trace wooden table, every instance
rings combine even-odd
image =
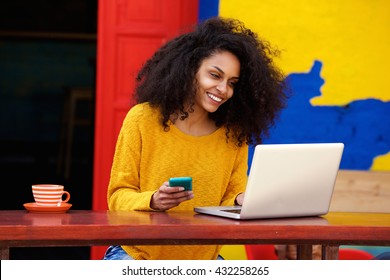
[[[339,245],[361,245],[390,246],[390,214],[362,213],[339,213],[335,212],[321,217],[314,217],[239,221],[188,212],[123,212],[72,210],[66,213],[54,214],[31,213],[21,210],[0,211],[0,249],[1,259],[9,259],[9,248],[14,247],[76,246],[93,246],[118,244],[127,245],[230,244],[298,244],[298,259],[311,259],[311,245],[318,244],[323,246],[323,259],[337,259]]]

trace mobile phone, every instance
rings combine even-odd
[[[192,190],[192,178],[190,177],[173,177],[169,179],[169,186],[173,187],[176,186],[180,186],[185,188],[185,191],[189,191]]]

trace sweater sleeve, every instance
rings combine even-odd
[[[234,165],[230,179],[225,193],[222,199],[221,204],[223,206],[230,205],[234,205],[236,197],[241,193],[245,192],[245,189],[247,181],[248,159],[248,145],[244,145],[240,147],[235,160]]]
[[[138,126],[139,110],[136,109],[130,110],[125,119],[118,137],[112,166],[107,196],[109,209],[112,210],[146,210],[153,211],[150,207],[150,201],[154,191],[145,191],[141,192],[140,187],[140,167],[141,139],[140,130]]]

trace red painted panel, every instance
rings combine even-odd
[[[117,63],[119,70],[116,76],[116,84],[118,85],[118,89],[116,99],[120,105],[125,104],[127,112],[132,92],[129,92],[135,87],[135,77],[141,66],[144,61],[143,57],[150,57],[159,46],[161,46],[163,39],[162,37],[151,37],[147,38],[138,36],[133,36],[131,37],[122,37],[117,40],[117,59],[121,59],[115,63]],[[142,59],[138,58],[140,53]]]
[[[131,98],[133,92],[135,75],[142,64],[161,44],[197,22],[198,16],[198,0],[99,0],[98,13],[97,79],[96,87],[94,161],[93,188],[93,210],[100,210],[107,209],[106,193],[116,141],[124,116],[132,105]],[[101,259],[105,248],[95,247],[92,250],[92,259]]]

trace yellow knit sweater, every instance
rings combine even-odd
[[[161,114],[147,103],[143,103],[135,106],[129,111],[124,121],[117,141],[108,190],[108,204],[110,210],[130,211],[134,210],[153,211],[150,207],[150,201],[153,194],[161,185],[171,177],[189,176],[193,178],[193,186],[194,198],[168,211],[193,211],[194,206],[233,205],[237,195],[245,190],[247,175],[248,146],[237,147],[231,140],[227,143],[224,128],[220,128],[210,135],[197,137],[185,134],[171,124],[169,131],[165,131],[160,121]],[[220,246],[209,245],[201,246],[178,246],[123,246],[124,250],[135,259],[216,259],[220,250]]]

